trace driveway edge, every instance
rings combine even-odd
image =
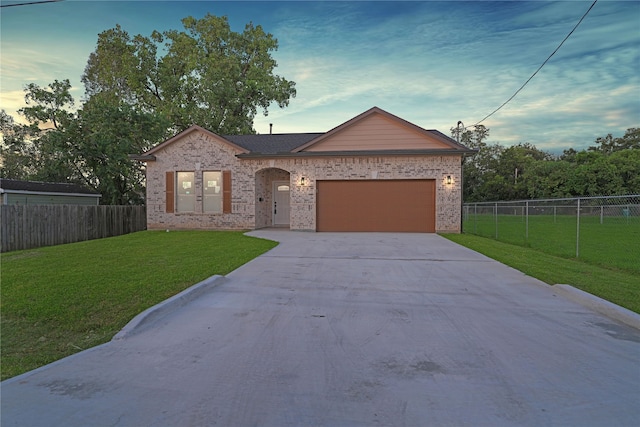
[[[558,284],[551,286],[556,292],[582,305],[634,328],[640,329],[640,315],[634,312],[588,293],[566,284]]]
[[[225,281],[226,277],[218,275],[214,275],[161,302],[151,307],[137,315],[128,323],[113,337],[111,341],[121,340],[130,336],[136,333],[147,324],[187,304]]]

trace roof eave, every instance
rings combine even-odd
[[[471,154],[472,150],[461,150],[457,149],[445,150],[390,150],[368,151],[344,151],[306,152],[308,151],[298,152],[266,153],[258,153],[254,152],[250,153],[236,155],[237,158],[242,159],[275,158],[315,157],[351,157],[374,156],[422,156],[445,155],[458,155]]]

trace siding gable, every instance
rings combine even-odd
[[[350,151],[406,150],[449,150],[450,146],[423,132],[419,132],[411,128],[378,113],[374,113],[340,130],[321,141],[307,147],[302,151],[311,152]]]

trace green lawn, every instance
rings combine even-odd
[[[534,249],[510,244],[483,237],[467,234],[444,234],[443,237],[467,247],[512,267],[549,284],[568,284],[633,311],[640,313],[640,280],[636,272],[615,268],[606,268],[588,263],[583,260],[567,259],[553,255]]]
[[[54,361],[81,350],[106,342],[137,314],[196,283],[216,274],[225,275],[278,244],[274,242],[246,236],[239,232],[193,231],[146,231],[117,237],[2,254],[1,262],[0,315],[2,338],[0,355],[1,377],[5,379]]]
[[[529,215],[528,220],[528,237],[527,233],[527,219],[521,215],[499,215],[497,223],[493,215],[476,215],[470,214],[463,223],[464,232],[494,239],[507,243],[532,248],[552,255],[575,260],[577,243],[579,251],[578,259],[593,265],[640,273],[640,217],[605,217],[601,225],[599,216],[585,216],[580,218],[579,234],[575,216],[557,215]]]

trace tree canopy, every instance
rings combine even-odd
[[[497,144],[489,144],[485,142],[489,135],[489,130],[481,125],[473,129],[461,132],[456,128],[451,128],[452,137],[460,137],[461,142],[479,151],[475,155],[465,158],[463,166],[463,197],[465,202],[508,200],[519,200],[539,198],[555,198],[585,196],[640,194],[640,128],[629,128],[622,137],[614,138],[611,134],[596,139],[595,144],[582,151],[567,149],[559,156],[554,156],[527,143],[523,143],[508,147]]]
[[[295,83],[273,74],[277,64],[270,53],[278,48],[278,40],[258,26],[248,23],[242,33],[232,31],[227,18],[208,14],[202,19],[187,17],[182,20],[185,31],[170,30],[161,32],[155,31],[148,37],[137,35],[132,37],[118,25],[99,34],[96,50],[91,54],[82,79],[88,98],[100,93],[119,99],[142,111],[154,112],[163,116],[180,132],[195,123],[220,134],[239,134],[254,133],[253,121],[260,108],[266,116],[270,104],[277,103],[281,108],[288,105],[290,98],[296,96]]]

